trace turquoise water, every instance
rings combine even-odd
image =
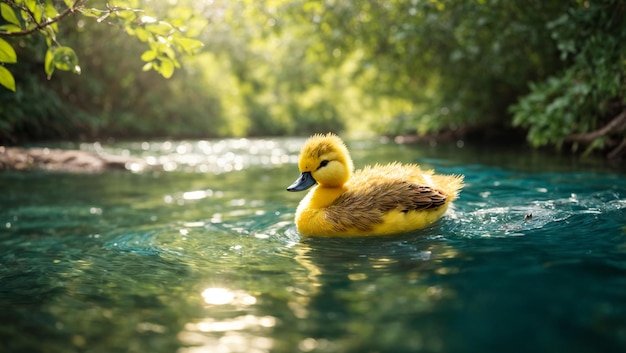
[[[626,170],[597,161],[550,157],[537,152],[450,146],[405,146],[377,141],[350,141],[356,167],[369,163],[397,161],[418,163],[444,173],[465,174],[467,186],[443,219],[428,229],[391,237],[367,238],[301,238],[293,224],[294,210],[303,194],[284,191],[298,175],[295,163],[302,139],[278,139],[135,143],[82,145],[81,149],[140,157],[144,162],[129,166],[134,172],[115,171],[88,175],[36,172],[0,174],[0,352],[6,352],[584,352],[623,352],[626,344]]]

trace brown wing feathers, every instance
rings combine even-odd
[[[437,208],[445,204],[446,196],[440,191],[427,186],[425,186],[407,183],[407,192],[410,197],[401,199],[405,204],[399,203],[403,208],[403,212],[424,210]]]
[[[381,183],[374,188],[366,188],[363,192],[347,191],[334,201],[326,210],[326,217],[329,222],[333,223],[338,231],[354,228],[364,231],[370,230],[374,224],[382,223],[382,217],[385,213],[396,209],[402,212],[419,211],[437,208],[445,204],[447,196],[440,191],[427,186],[419,185],[407,182]]]

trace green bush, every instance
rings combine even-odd
[[[560,53],[560,57],[566,67],[546,80],[530,84],[530,93],[522,97],[510,110],[514,115],[514,124],[528,129],[528,141],[535,146],[553,145],[560,149],[565,144],[571,145],[575,151],[581,144],[586,145],[586,153],[599,148],[613,147],[626,137],[626,118],[619,118],[625,121],[601,133],[592,134],[621,116],[626,108],[624,98],[626,94],[626,24],[624,18],[625,7],[621,1],[602,1],[571,9],[548,25],[552,38]]]

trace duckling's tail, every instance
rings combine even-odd
[[[434,184],[443,192],[450,197],[448,201],[452,201],[456,199],[464,185],[464,175],[436,175],[435,173],[432,177]]]

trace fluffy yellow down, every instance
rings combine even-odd
[[[446,211],[451,201],[455,200],[463,184],[463,177],[455,175],[436,175],[430,170],[423,170],[414,164],[405,165],[394,163],[383,165],[368,166],[353,173],[353,164],[348,150],[342,140],[334,134],[318,135],[308,139],[302,147],[298,165],[301,175],[287,190],[292,191],[301,191],[316,184],[301,201],[296,211],[295,220],[298,231],[303,235],[318,236],[348,236],[396,234],[422,228],[438,220]]]

